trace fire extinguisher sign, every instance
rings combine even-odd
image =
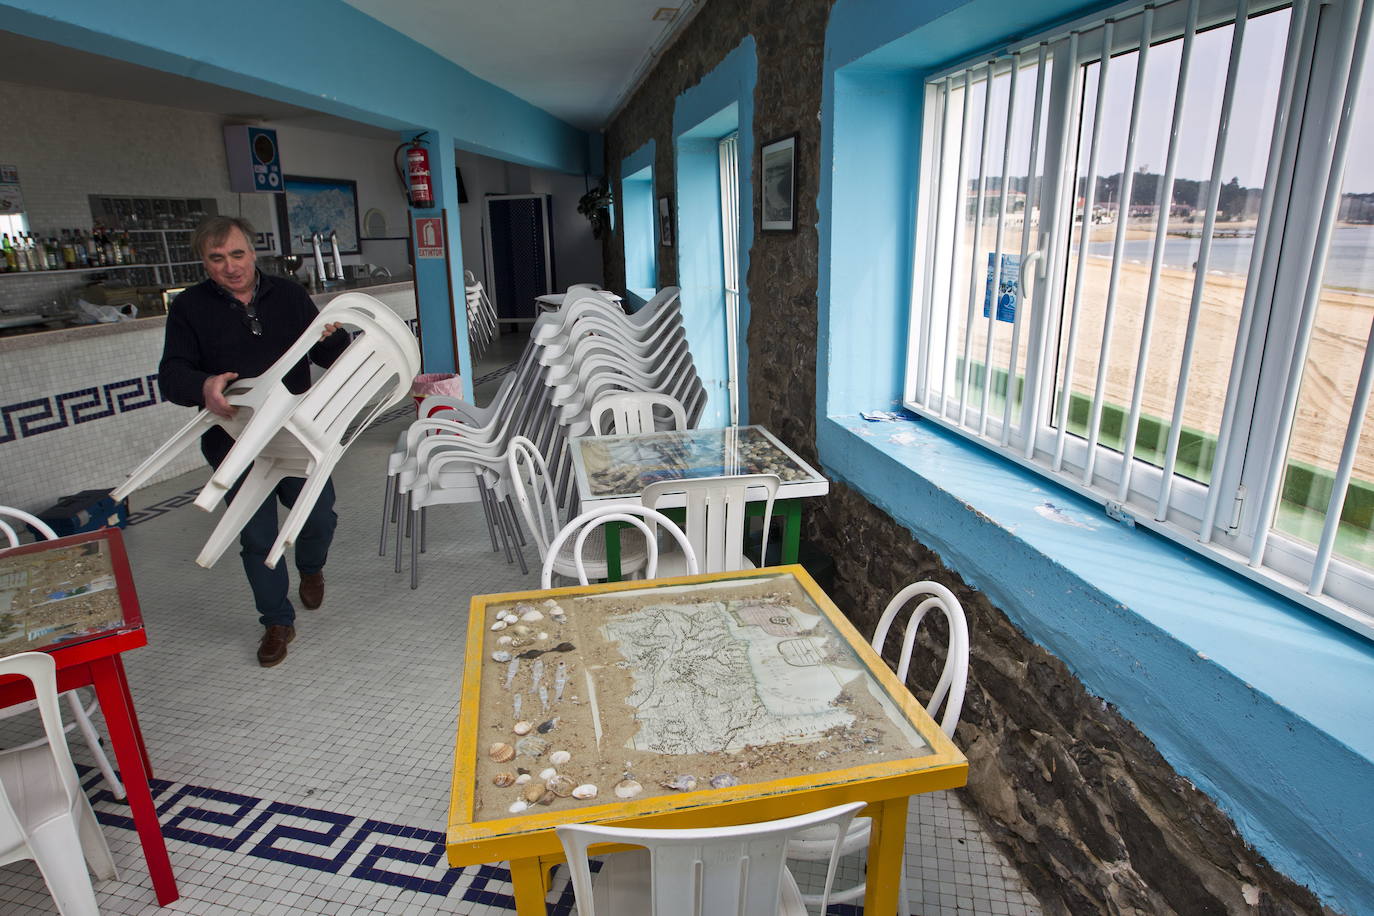
[[[416,254],[417,258],[445,258],[442,218],[417,218],[415,222]]]

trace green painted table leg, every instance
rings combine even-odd
[[[793,564],[798,562],[801,521],[801,501],[797,499],[779,501],[776,505],[776,509],[784,518],[784,531],[781,555],[782,564]]]
[[[609,522],[604,525],[608,581],[612,582],[621,581],[622,577],[621,566],[620,530],[626,526],[621,522]]]

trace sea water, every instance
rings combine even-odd
[[[1374,293],[1374,226],[1348,226],[1334,229],[1330,245],[1323,280],[1325,286]],[[1249,271],[1253,237],[1214,238],[1211,246],[1208,269],[1213,272],[1244,275]],[[1200,238],[1169,237],[1164,244],[1163,263],[1165,267],[1187,270],[1195,268],[1200,248]],[[1148,264],[1153,256],[1154,239],[1125,240],[1123,247],[1123,257],[1129,262]],[[1089,250],[1094,256],[1110,257],[1113,251],[1113,241],[1090,242]]]

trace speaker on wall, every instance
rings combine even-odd
[[[279,192],[284,191],[280,153],[275,130],[267,128],[245,125],[228,125],[223,127],[230,179],[230,189],[236,192]]]

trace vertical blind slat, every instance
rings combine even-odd
[[[1374,322],[1367,339],[1361,370],[1347,426],[1342,452],[1336,473],[1307,592],[1313,596],[1322,594],[1342,514],[1369,400],[1371,385],[1374,381]]]
[[[1157,520],[1164,520],[1169,507],[1187,397],[1203,294],[1206,286],[1221,187],[1221,178],[1228,141],[1241,53],[1243,49],[1247,20],[1246,14],[1247,0],[1237,0],[1237,15],[1233,30],[1229,62],[1214,150],[1212,168],[1208,188],[1208,202],[1195,269],[1194,281],[1180,364],[1175,386],[1174,402],[1163,467],[1160,491],[1155,516]]]
[[[1071,306],[1069,332],[1065,348],[1065,360],[1058,415],[1058,428],[1052,466],[1055,472],[1061,471],[1067,437],[1068,419],[1082,297],[1092,225],[1092,217],[1095,201],[1099,148],[1106,88],[1111,55],[1104,50],[1099,64],[1098,81],[1091,133],[1089,161],[1084,198],[1084,204],[1074,291]],[[1103,26],[1103,49],[1111,49],[1115,21],[1108,19]],[[1076,179],[1073,188],[1076,194]],[[1068,231],[1072,233],[1071,222]]]
[[[1005,124],[997,220],[994,243],[992,276],[988,294],[988,310],[984,362],[984,380],[979,417],[979,436],[986,433],[988,409],[993,385],[992,359],[1000,289],[1002,261],[1011,156],[1011,139],[1021,59],[1020,53],[1015,53],[1012,58],[1006,120]]]
[[[955,319],[954,279],[957,275],[964,234],[963,206],[965,198],[964,189],[967,179],[967,163],[966,146],[971,117],[972,73],[971,69],[964,72],[962,110],[962,121],[959,139],[957,176],[954,191],[954,235],[950,258],[950,294],[947,298],[947,308],[944,358],[941,371],[941,416],[948,417],[952,401],[950,389],[953,358]]]
[[[1246,361],[1262,277],[1273,270],[1278,258],[1277,245],[1271,245],[1270,230],[1274,220],[1279,181],[1275,180],[1280,164],[1295,147],[1297,133],[1289,130],[1294,95],[1305,68],[1299,68],[1299,62],[1308,57],[1315,38],[1315,8],[1309,22],[1309,0],[1297,0],[1292,8],[1283,67],[1256,230],[1231,364],[1232,369],[1228,384],[1212,467],[1211,482],[1208,487],[1198,540],[1203,545],[1211,543],[1222,492],[1220,482],[1230,460],[1232,436],[1237,414],[1243,365]]]
[[[1171,211],[1182,123],[1182,116],[1198,16],[1198,0],[1189,0],[1176,83],[1165,171],[1156,199],[1156,224],[1131,401],[1122,450],[1122,468],[1116,496],[1118,502],[1123,503],[1127,500],[1134,467],[1134,457],[1151,343],[1153,324],[1159,292],[1159,285]]]
[[[1374,3],[1364,3],[1359,12],[1358,28],[1351,28],[1355,5],[1346,5],[1342,19],[1342,44],[1338,53],[1342,69],[1350,73],[1340,110],[1327,109],[1331,116],[1339,121],[1332,150],[1312,262],[1308,269],[1295,346],[1289,369],[1284,399],[1276,427],[1276,435],[1260,505],[1259,522],[1251,545],[1250,566],[1261,566],[1284,469],[1283,465],[1293,425],[1307,350],[1318,309],[1324,264],[1337,216],[1340,193],[1354,122],[1353,113],[1370,31],[1370,16]]]
[[[1035,458],[1043,402],[1053,386],[1046,376],[1047,366],[1045,357],[1050,348],[1048,342],[1050,311],[1046,295],[1038,320],[1039,345],[1028,361],[1028,378],[1034,382],[1029,386],[1030,400],[1027,410],[1024,456],[1028,461]],[[1057,225],[1050,225],[1048,230],[1051,250],[1045,273],[1052,287],[1058,280],[1064,252],[1069,244],[1072,227],[1072,215],[1076,189],[1071,178],[1066,189],[1062,184],[1057,185],[1057,198],[1054,209],[1055,222],[1063,220],[1061,213],[1066,200],[1069,211],[1066,230],[1060,232]],[[1074,31],[1069,37],[1066,56],[1062,65],[1057,53],[1055,57],[1056,72],[1064,73],[1063,79],[1070,79],[1076,89],[1083,71],[1076,65],[1080,35]],[[1061,120],[1057,149],[1062,152],[1067,150],[1075,120],[1066,112]],[[1063,165],[1061,161],[1058,171],[1062,180]],[[1031,371],[1032,359],[1035,369]]]
[[[964,328],[963,360],[958,405],[958,422],[961,426],[967,423],[967,394],[971,373],[973,328],[975,311],[979,288],[979,252],[982,242],[982,227],[986,193],[988,148],[990,138],[993,77],[993,62],[989,62],[985,69],[984,101],[979,154],[979,175],[975,200],[973,236],[967,316]]]
[[[924,258],[925,273],[923,294],[925,303],[932,304],[936,301],[937,279],[937,265],[940,249],[944,193],[944,171],[945,157],[943,153],[947,134],[949,114],[949,96],[952,84],[950,79],[945,79],[934,94],[939,107],[934,122],[934,147],[937,152],[933,162],[934,179],[932,188],[934,199],[933,215],[930,220],[931,241],[926,250]],[[921,308],[922,329],[918,370],[917,401],[928,407],[932,388],[930,355],[933,320],[932,307]]]
[[[1024,290],[1027,279],[1030,237],[1032,233],[1031,216],[1038,201],[1037,163],[1039,150],[1045,82],[1045,74],[1048,48],[1046,42],[1041,42],[1037,54],[1037,74],[1032,122],[1032,130],[1026,170],[1027,184],[1023,214],[1018,286],[1014,308],[1008,372],[1007,392],[1004,403],[1000,444],[1004,447],[1009,444],[1011,435],[1011,411],[1017,383],[1020,337],[1024,321]]]
[[[1120,273],[1133,190],[1134,168],[1144,81],[1147,68],[1154,9],[1147,5],[1142,14],[1142,31],[1137,53],[1136,68],[1124,161],[1118,189],[1117,222],[1103,320],[1103,328],[1088,429],[1088,440],[1083,472],[1084,484],[1092,485],[1101,421],[1120,278]],[[1087,241],[1081,243],[1080,256],[1086,255]]]

